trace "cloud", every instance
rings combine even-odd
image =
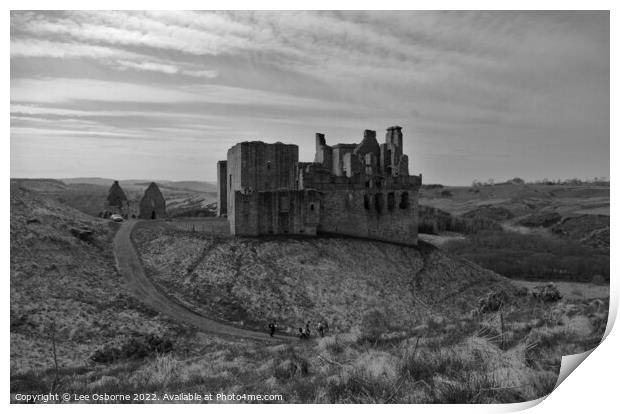
[[[160,72],[168,74],[176,74],[180,72],[179,68],[173,65],[159,63],[153,62],[139,62],[120,60],[116,62],[123,67],[141,70]]]
[[[157,72],[172,75],[181,74],[190,77],[208,79],[213,79],[217,77],[219,73],[215,70],[198,69],[188,69],[171,64],[145,61],[131,61],[121,60],[117,62],[123,70],[128,68],[143,71]]]
[[[182,74],[191,77],[210,79],[216,78],[218,74],[217,70],[197,69],[197,65],[175,65],[163,60],[155,61],[148,56],[113,47],[79,43],[71,43],[37,39],[18,39],[11,39],[11,57],[19,57],[23,58],[34,57],[69,59],[93,59],[98,60],[107,65],[113,65],[122,70],[131,69],[135,70],[157,72],[170,75]],[[111,60],[113,58],[118,60]]]
[[[338,103],[326,103],[310,98],[292,96],[279,93],[258,90],[210,84],[202,84],[179,87],[172,87],[149,85],[145,84],[88,79],[62,78],[32,79],[23,78],[12,80],[11,85],[11,102],[20,103],[63,103],[83,101],[117,102],[158,103],[169,104],[199,102],[205,103],[239,105],[318,107],[336,107]]]
[[[135,129],[161,140],[164,134],[202,136],[205,126],[231,131],[228,139],[282,136],[303,139],[319,125],[329,134],[357,141],[359,129],[397,123],[405,126],[410,144],[420,145],[415,154],[451,153],[464,146],[513,154],[511,166],[531,165],[540,158],[539,141],[548,148],[567,148],[584,153],[593,148],[609,151],[609,14],[604,12],[369,12],[358,11],[264,12],[71,11],[67,12],[11,12],[11,114],[20,127],[40,123],[34,117],[55,119],[60,127],[70,119],[98,119],[130,132]],[[441,173],[442,169],[429,162],[425,167]],[[562,163],[558,154],[555,165]]]
[[[218,71],[214,70],[183,70],[182,72],[183,74],[188,76],[201,78],[212,79],[217,77],[218,75]]]
[[[109,44],[143,46],[154,48],[176,50],[192,54],[219,54],[228,50],[247,47],[250,37],[241,37],[236,34],[240,25],[221,16],[205,14],[200,16],[192,13],[173,13],[162,15],[158,13],[101,11],[93,12],[83,11],[81,12],[69,12],[64,15],[51,14],[42,19],[32,17],[32,13],[13,14],[11,19],[12,27],[15,31],[39,35],[48,35],[69,36],[74,39],[82,41],[100,42]]]
[[[87,58],[100,59],[113,57],[120,58],[136,58],[137,54],[122,50],[110,47],[78,43],[73,43],[53,41],[38,39],[13,39],[12,37],[11,42],[10,53],[12,57],[40,57],[63,58]]]

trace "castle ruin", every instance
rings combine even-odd
[[[324,134],[316,133],[316,154],[313,162],[299,162],[298,146],[280,143],[269,144],[259,141],[238,143],[228,150],[227,160],[217,162],[218,182],[218,214],[228,218],[231,234],[251,236],[278,234],[315,235],[319,233],[346,235],[412,245],[417,245],[418,193],[421,183],[421,175],[409,175],[408,156],[403,153],[402,127],[395,126],[387,129],[385,143],[378,144],[375,131],[366,130],[360,144],[327,145]]]

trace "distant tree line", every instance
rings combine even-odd
[[[444,249],[460,257],[466,258],[484,267],[511,278],[535,280],[561,280],[579,282],[609,283],[610,267],[610,261],[609,254],[597,249],[582,244],[572,239],[551,238],[536,234],[530,234],[526,235],[498,230],[484,230],[468,236],[467,240],[449,242],[444,245]]]
[[[418,233],[437,234],[444,232],[457,232],[467,234],[475,233],[482,230],[495,229],[500,229],[501,227],[497,221],[483,217],[477,216],[468,217],[454,216],[449,213],[439,209],[427,206],[420,205],[419,210]]]
[[[554,180],[546,178],[538,180],[527,182],[521,178],[517,177],[504,182],[496,183],[494,179],[490,178],[486,181],[474,180],[471,185],[472,188],[477,188],[487,186],[510,184],[517,185],[523,185],[527,184],[532,185],[583,185],[606,186],[610,186],[610,180],[606,177],[596,177],[592,179],[580,179],[576,178],[564,179],[558,179]]]

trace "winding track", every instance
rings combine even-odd
[[[169,316],[180,322],[188,323],[205,332],[222,335],[267,341],[288,341],[295,338],[289,336],[277,335],[272,339],[268,334],[239,328],[207,318],[188,309],[161,293],[146,275],[141,263],[139,256],[131,239],[131,235],[138,221],[133,219],[123,223],[116,234],[113,243],[113,251],[118,271],[127,282],[130,289],[137,298],[153,309]]]

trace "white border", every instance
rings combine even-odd
[[[611,74],[618,72],[616,48],[618,37],[616,12],[613,1],[534,1],[530,0],[497,2],[485,1],[447,1],[421,2],[384,0],[380,2],[357,1],[353,2],[316,0],[295,2],[275,1],[254,2],[233,0],[212,2],[181,0],[173,2],[116,0],[83,2],[75,1],[10,1],[4,16],[4,26],[8,32],[10,28],[10,9],[22,10],[37,9],[252,9],[284,10],[289,9],[359,9],[428,10],[495,9],[499,10],[528,9],[532,10],[565,9],[569,10],[588,9],[611,10]],[[578,367],[550,396],[533,408],[531,412],[592,412],[609,412],[617,410],[618,392],[616,381],[618,377],[620,341],[617,329],[587,358],[587,362]],[[516,405],[494,406],[470,405],[466,406],[428,405],[374,406],[342,407],[335,405],[256,406],[228,405],[208,406],[184,406],[182,410],[221,411],[248,409],[259,412],[313,412],[317,410],[334,412],[346,409],[367,411],[377,409],[411,413],[411,411],[468,413],[513,411],[526,408],[532,404],[525,403]],[[0,205],[4,236],[2,254],[5,273],[3,332],[9,333],[9,306],[10,302],[8,268],[10,252],[8,199]],[[3,42],[5,63],[2,69],[5,81],[5,116],[3,120],[6,137],[10,137],[10,98],[10,52],[10,36]],[[10,171],[10,139],[3,139],[2,166],[6,174],[2,184],[2,193],[8,196]],[[5,404],[9,404],[9,334],[2,343],[4,373],[3,384]],[[617,132],[616,122],[617,110],[616,100],[617,84],[611,75],[611,137],[615,137]],[[617,278],[612,271],[612,281],[610,318],[615,319],[618,307],[618,293]],[[617,215],[611,214],[612,227],[611,240],[612,249],[611,260],[611,270],[618,269],[614,248],[616,244]],[[620,163],[615,140],[610,139],[611,179],[617,178],[615,161]],[[84,410],[83,406],[76,405],[68,406],[37,406],[41,410]],[[162,404],[146,408],[158,412],[168,412],[172,407]],[[10,410],[29,411],[33,406],[11,405]],[[611,190],[612,209],[616,206],[617,192],[613,186]],[[112,407],[89,405],[88,410],[108,410]],[[115,410],[127,410],[136,408],[116,406]]]

